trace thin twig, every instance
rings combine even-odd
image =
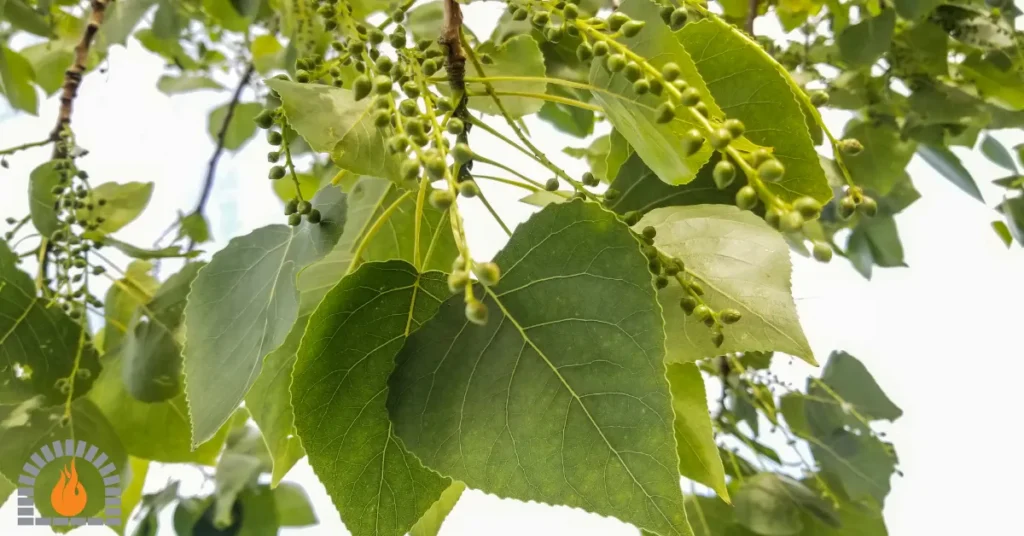
[[[66,70],[60,100],[60,107],[56,124],[50,135],[50,141],[58,142],[66,128],[70,125],[73,111],[73,105],[83,78],[91,45],[104,19],[106,8],[111,0],[90,0],[92,11],[80,41],[75,48],[75,58],[73,64]],[[62,149],[60,143],[54,147],[54,158],[63,157],[63,152],[67,149]]]
[[[748,5],[748,10],[744,25],[744,28],[747,33],[752,36],[754,35],[754,22],[757,16],[759,0],[749,0]]]
[[[254,64],[249,63],[236,88],[227,109],[224,119],[216,137],[217,143],[215,150],[209,161],[207,174],[205,178],[201,195],[192,213],[197,214],[202,213],[211,193],[213,184],[215,178],[217,165],[220,157],[223,152],[227,133],[236,108],[239,102],[242,92],[247,85],[255,69]]]
[[[6,149],[0,150],[0,156],[10,155],[19,151],[41,146],[51,143],[53,141],[49,138],[39,141],[26,143],[13,147]]]

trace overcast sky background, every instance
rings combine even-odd
[[[984,193],[988,207],[967,196],[916,157],[908,170],[923,198],[897,217],[909,269],[876,269],[872,282],[865,281],[841,258],[826,266],[794,255],[793,291],[809,342],[821,362],[832,350],[844,349],[862,360],[905,415],[889,431],[906,477],[896,477],[884,511],[890,534],[1004,534],[1019,523],[1019,483],[1024,477],[1024,468],[1013,461],[1019,457],[1020,424],[1012,408],[1019,405],[1024,360],[1020,342],[1024,296],[1024,254],[1017,244],[1008,250],[989,228],[1003,191],[988,182],[1008,174],[976,153],[956,149]],[[87,76],[76,104],[74,124],[78,142],[91,152],[81,163],[95,181],[152,181],[157,186],[148,210],[117,237],[147,246],[176,216],[194,206],[213,145],[206,131],[207,112],[231,98],[229,92],[201,92],[169,98],[155,90],[155,82],[163,72],[163,63],[132,40],[128,48],[114,48],[102,72]],[[505,500],[471,490],[466,492],[442,528],[442,535],[637,535],[633,526],[578,510]],[[217,251],[231,238],[270,223],[282,223],[281,207],[266,178],[266,144],[260,134],[237,154],[224,154],[208,211],[215,242],[205,250]],[[48,148],[15,154],[9,170],[0,170],[0,218],[26,215],[29,171],[48,158]],[[0,108],[0,148],[45,137],[53,125],[58,104],[54,98],[41,102],[39,118],[15,114]],[[305,460],[285,478],[304,485],[322,522],[318,527],[286,531],[290,534],[345,534],[339,516]],[[470,246],[476,258],[489,259],[504,242],[504,234],[477,201],[460,203],[469,223]],[[523,191],[481,180],[489,199],[510,226],[523,221],[534,209],[516,202]],[[541,181],[549,178],[543,169],[477,130],[473,135],[474,149],[484,155],[513,162],[515,168]],[[170,478],[183,478],[183,492],[196,493],[201,483],[196,473],[164,467],[151,470],[146,492],[161,489]],[[538,147],[554,148],[589,144],[560,135],[541,121],[527,121]],[[474,3],[466,8],[468,21],[479,35],[488,35],[498,12],[493,5]],[[0,532],[22,535],[49,534],[45,528],[14,528],[14,500],[0,508]],[[810,367],[776,362],[780,374],[801,384]],[[554,160],[576,176],[586,170],[585,163],[554,153]],[[1001,132],[996,136],[1009,147],[1024,141],[1021,132]],[[825,114],[835,132],[841,131],[844,115]],[[81,534],[108,534],[104,529],[86,529]]]

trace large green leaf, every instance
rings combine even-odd
[[[945,146],[919,145],[918,154],[945,178],[969,195],[979,201],[984,202],[982,195],[974,179],[955,154]]]
[[[42,395],[47,404],[63,403],[69,395],[59,387],[68,381],[73,383],[75,398],[89,390],[100,370],[100,366],[96,350],[92,345],[88,333],[83,333],[84,327],[67,316],[59,306],[51,305],[49,299],[38,297],[32,278],[17,266],[18,258],[5,241],[0,241],[0,400],[5,403],[26,398],[35,394]]]
[[[900,134],[893,126],[883,123],[875,123],[854,119],[847,124],[844,133],[844,138],[851,138],[859,140],[865,149],[860,154],[853,156],[847,155],[843,158],[855,183],[860,186],[870,189],[880,195],[886,195],[904,176],[904,170],[915,152],[916,142],[901,139]]]
[[[737,522],[754,532],[766,536],[784,536],[800,534],[804,527],[801,512],[806,511],[835,527],[839,522],[829,504],[816,493],[799,482],[786,476],[770,473],[761,473],[743,481],[736,495],[736,503],[735,514]]]
[[[116,44],[125,45],[128,37],[139,23],[148,10],[157,4],[157,0],[119,0],[109,5],[103,19],[103,23],[100,27],[99,34],[107,46]]]
[[[773,154],[785,167],[785,175],[780,181],[766,184],[767,188],[789,202],[807,194],[824,203],[831,199],[832,193],[817,159],[804,112],[794,93],[794,88],[788,74],[757,44],[715,17],[698,22],[686,25],[678,35],[682,44],[690,53],[698,71],[705,81],[716,102],[728,117],[742,120],[746,128],[745,137],[756,144],[773,148]]]
[[[36,167],[31,173],[29,179],[29,209],[32,223],[42,236],[49,237],[60,227],[55,206],[58,198],[51,190],[60,183],[61,173],[55,168],[56,162],[52,161],[47,161]]]
[[[663,535],[691,534],[682,505],[670,394],[663,363],[664,335],[659,329],[660,313],[645,259],[631,233],[610,213],[595,204],[577,201],[549,205],[520,226],[494,261],[506,272],[497,286],[473,289],[491,313],[484,327],[468,322],[462,295],[444,302],[435,317],[410,337],[396,359],[398,365],[389,382],[388,409],[397,435],[425,464],[470,486],[504,497],[580,507],[604,515],[610,515]]]
[[[317,524],[318,520],[308,496],[303,488],[297,484],[286,482],[273,489],[273,495],[279,524],[283,527],[303,527]]]
[[[48,37],[50,34],[50,27],[45,13],[41,10],[37,10],[36,7],[29,4],[24,0],[0,0],[0,14],[15,28],[43,37]]]
[[[996,139],[990,135],[986,134],[980,147],[983,154],[992,162],[1012,172],[1017,172],[1016,164],[1008,149]]]
[[[831,353],[822,374],[821,381],[828,385],[837,396],[850,405],[851,408],[870,421],[875,420],[886,420],[893,421],[902,416],[902,410],[890,400],[861,361],[846,352],[838,351]],[[827,398],[831,396],[822,392],[821,394]]]
[[[667,337],[667,361],[672,362],[688,362],[729,352],[760,351],[782,351],[814,364],[815,360],[801,328],[791,292],[791,264],[788,247],[783,237],[753,213],[722,205],[697,206],[660,208],[649,213],[636,225],[637,230],[652,225],[657,231],[655,245],[665,253],[682,260],[688,272],[703,282],[705,302],[715,311],[731,307],[742,313],[742,320],[724,329],[724,344],[719,348],[713,344],[708,328],[693,316],[686,316],[678,304],[684,292],[676,283],[659,292],[659,300],[664,306]]]
[[[967,57],[959,66],[959,70],[966,80],[973,83],[981,94],[987,99],[1011,110],[1024,110],[1024,76],[1019,72],[1019,68],[1004,69],[990,58],[979,53],[974,53]]]
[[[484,66],[482,74],[472,62],[467,64],[467,75],[478,77],[485,75],[489,77],[510,76],[543,78],[545,74],[544,58],[536,41],[529,35],[518,35],[497,46],[492,42],[483,43],[476,50],[476,55],[488,55],[493,62]],[[505,109],[511,117],[516,118],[535,113],[541,110],[544,101],[533,97],[505,96],[500,98]],[[489,114],[500,114],[501,112],[491,96],[487,95],[485,87],[482,83],[466,83],[467,91],[483,95],[470,98],[468,104],[469,108]],[[496,92],[520,92],[542,94],[546,93],[546,82],[536,81],[499,81],[490,83]]]
[[[186,335],[185,358],[186,389],[193,425],[193,444],[198,444],[210,438],[232,414],[256,379],[265,356],[282,344],[299,315],[299,294],[296,284],[297,271],[328,254],[341,236],[345,221],[345,194],[335,188],[325,188],[312,201],[322,214],[322,221],[317,224],[304,223],[292,228],[278,224],[268,226],[234,239],[203,268],[193,283],[185,311]]]
[[[883,267],[905,267],[904,253],[894,217],[886,215],[862,221],[854,229],[850,236],[847,244],[848,254],[854,265],[866,278],[870,279],[871,271],[871,265],[877,265]]]
[[[154,184],[150,182],[134,182],[124,183],[106,182],[92,189],[88,202],[94,207],[91,211],[87,209],[78,209],[78,218],[83,219],[96,220],[103,217],[103,222],[98,224],[96,230],[91,232],[100,235],[106,235],[117,231],[136,219],[148,205],[152,195]]]
[[[667,367],[667,375],[671,388],[675,418],[675,432],[678,448],[680,473],[687,478],[701,483],[715,490],[724,501],[729,501],[729,493],[726,486],[724,469],[715,440],[708,409],[704,381],[697,366],[692,363],[669,363]]]
[[[455,481],[444,491],[438,499],[421,517],[409,531],[409,536],[437,536],[445,519],[450,513],[457,503],[466,487],[464,483]]]
[[[902,17],[906,19],[920,19],[931,12],[934,8],[943,3],[943,0],[895,0],[895,8],[897,13]]]
[[[267,85],[280,94],[289,123],[306,141],[314,151],[329,153],[337,166],[357,174],[381,177],[401,182],[399,170],[400,159],[388,151],[386,141],[392,134],[392,128],[379,129],[373,124],[372,111],[372,99],[367,98],[357,102],[350,90],[314,84],[300,84],[276,79],[266,80]]]
[[[69,40],[61,40],[40,43],[21,49],[20,54],[31,64],[35,77],[35,81],[44,91],[48,96],[52,95],[63,86],[66,70],[74,60],[74,47],[76,43]]]
[[[103,361],[104,368],[88,397],[106,416],[122,441],[126,452],[134,456],[149,460],[167,463],[194,463],[212,465],[216,460],[224,443],[228,427],[221,427],[214,436],[193,450],[188,415],[188,407],[183,393],[162,402],[150,403],[140,401],[130,394],[122,381],[124,359],[119,351],[104,356]]]
[[[685,184],[693,180],[713,151],[708,143],[693,155],[686,158],[681,150],[683,134],[698,125],[686,112],[679,113],[673,121],[662,124],[655,121],[655,109],[663,99],[652,95],[639,96],[633,91],[631,82],[621,75],[611,76],[600,59],[593,62],[590,73],[590,83],[602,91],[594,91],[595,100],[602,105],[610,121],[661,180],[672,185]],[[720,118],[723,114],[709,92],[691,57],[667,25],[660,18],[658,5],[646,0],[626,0],[619,9],[633,19],[645,22],[645,28],[634,37],[621,41],[633,52],[649,60],[652,66],[660,69],[665,63],[674,62],[679,66],[686,83],[700,91],[712,117]]]
[[[153,268],[152,263],[145,261],[132,261],[124,271],[124,275],[109,287],[105,295],[103,315],[105,323],[98,339],[102,339],[102,351],[104,352],[118,348],[123,341],[138,307],[147,303],[160,284],[158,280],[150,273]]]
[[[433,315],[448,292],[443,272],[420,273],[403,261],[364,264],[330,291],[310,318],[295,365],[292,387],[296,426],[313,467],[354,536],[403,535],[437,499],[451,482],[426,468],[402,446],[393,434],[386,407],[388,378],[394,367],[395,357],[408,335]]]
[[[660,180],[638,155],[634,152],[620,169],[609,188],[619,191],[619,196],[605,206],[619,214],[634,211],[645,213],[659,207],[705,204],[732,204],[739,188],[743,185],[743,181],[737,180],[725,190],[717,189],[712,176],[713,165],[719,158],[712,155],[712,161],[703,167],[694,181],[684,185],[672,186]]]
[[[225,133],[223,145],[225,149],[234,151],[239,149],[243,146],[255,135],[257,128],[254,119],[264,108],[261,104],[253,102],[235,104],[230,122]],[[207,130],[212,140],[218,140],[218,136],[224,124],[230,103],[226,103],[211,111],[208,119]]]
[[[38,111],[38,96],[32,83],[35,76],[30,62],[19,53],[0,45],[0,94],[4,95],[12,108],[36,115]]]
[[[853,67],[859,67],[870,66],[889,50],[896,21],[894,9],[886,9],[877,16],[868,18],[846,28],[839,34],[837,39],[840,55],[844,61]]]
[[[224,89],[224,86],[215,80],[206,76],[186,75],[176,76],[164,75],[157,81],[157,88],[163,93],[167,95],[181,94],[206,89],[212,89],[219,90]]]

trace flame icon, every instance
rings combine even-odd
[[[57,513],[66,517],[74,517],[83,511],[87,502],[87,495],[83,486],[79,480],[73,457],[69,469],[66,464],[62,470],[60,479],[51,492],[51,503]]]

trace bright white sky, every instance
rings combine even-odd
[[[1020,433],[1009,409],[1019,405],[1024,352],[1020,351],[1020,304],[1024,302],[1024,255],[1019,245],[1007,250],[989,227],[1002,192],[989,181],[1007,174],[977,154],[955,149],[979,183],[989,208],[964,194],[916,157],[908,170],[923,198],[897,218],[909,269],[876,269],[873,281],[867,283],[841,258],[827,266],[795,256],[794,295],[810,344],[821,361],[834,349],[843,349],[860,358],[905,414],[889,431],[906,477],[895,477],[885,511],[890,534],[1004,534],[1019,523],[1018,484],[1024,477],[1024,468],[1016,462]],[[132,41],[130,48],[113,50],[103,72],[87,76],[75,109],[74,124],[79,143],[92,152],[82,163],[96,181],[154,181],[154,199],[142,217],[119,234],[121,239],[147,246],[182,211],[193,207],[213,145],[205,129],[208,111],[231,97],[227,92],[203,92],[169,98],[154,89],[163,64]],[[638,534],[635,528],[615,520],[567,508],[499,499],[476,491],[467,491],[444,525],[441,535],[617,536]],[[208,206],[216,243],[207,250],[220,249],[230,238],[266,224],[283,222],[280,205],[266,180],[268,147],[260,135],[239,153],[222,157],[215,191]],[[29,171],[49,157],[44,149],[16,154],[9,170],[0,170],[0,218],[26,214]],[[18,116],[0,108],[0,148],[45,137],[54,122],[58,102],[53,98],[41,103],[39,117]],[[314,528],[286,531],[290,534],[347,534],[321,484],[303,460],[286,478],[306,487],[322,524]],[[477,201],[460,204],[469,221],[470,244],[476,258],[490,258],[504,242],[504,234]],[[473,133],[475,151],[496,159],[513,160],[513,167],[542,181],[549,177],[540,168],[479,131]],[[485,193],[511,227],[526,218],[533,209],[516,202],[522,191],[486,182]],[[151,471],[146,492],[160,490],[169,478],[183,479],[183,492],[197,492],[201,483],[196,472],[166,468]],[[538,146],[550,149],[587,144],[560,135],[539,121],[527,122]],[[498,13],[491,4],[475,3],[466,7],[468,24],[486,36]],[[14,500],[0,508],[0,528],[25,536],[50,533],[44,528],[14,528]],[[780,374],[799,383],[811,368],[777,362]],[[586,170],[582,162],[556,153],[555,162],[577,176]],[[1008,146],[1024,142],[1021,132],[1002,132],[996,136]],[[832,130],[840,131],[844,117],[833,114]],[[81,534],[109,534],[103,529],[86,529]],[[171,508],[163,516],[169,529]]]

